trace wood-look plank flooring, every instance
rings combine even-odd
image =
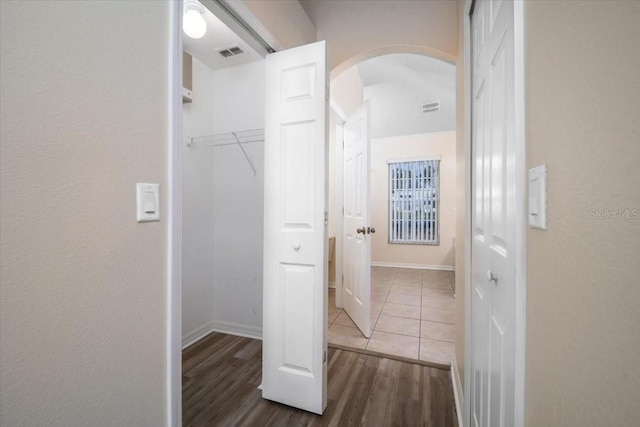
[[[457,427],[450,371],[338,349],[330,348],[328,357],[328,404],[323,417],[263,399],[257,387],[261,382],[262,341],[216,333],[214,333],[183,351],[183,426],[192,426],[412,426]]]

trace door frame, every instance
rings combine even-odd
[[[179,427],[182,423],[182,381],[181,377],[182,351],[182,203],[182,73],[182,24],[183,2],[169,2],[169,19],[168,86],[168,123],[167,166],[168,170],[166,195],[167,249],[166,275],[167,279],[167,322],[166,355],[167,359],[166,386],[166,426]]]
[[[524,0],[514,0],[514,76],[515,138],[516,212],[515,260],[516,266],[515,291],[515,426],[524,426],[525,418],[525,372],[526,340],[526,226],[527,222],[526,205],[526,170],[525,122],[524,37]],[[471,130],[471,101],[472,97],[471,86],[472,80],[471,63],[472,59],[471,18],[475,0],[466,0],[463,26],[464,36],[464,117],[465,171],[465,300],[464,409],[464,425],[469,426],[471,421],[470,382],[473,348],[473,343],[471,319],[472,272],[472,216],[472,198],[473,184],[471,167],[473,167]]]
[[[183,2],[168,2],[168,19],[169,29],[167,75],[167,163],[166,196],[167,200],[165,204],[167,227],[166,248],[167,312],[166,335],[166,425],[170,427],[180,427],[182,423],[182,249],[183,237],[182,212],[183,164],[182,160],[183,148],[183,107],[182,100],[183,78],[183,41],[182,30]],[[274,39],[265,40],[259,30],[256,35],[249,32],[260,22],[251,16],[242,16],[243,23],[232,17],[242,6],[233,7],[231,12],[220,7],[215,0],[201,0],[205,7],[219,18],[262,56],[274,51],[271,45],[279,49],[283,47]]]
[[[344,172],[342,167],[344,151],[344,125],[346,122],[346,114],[334,100],[330,98],[330,115],[336,120],[335,124],[335,159],[328,159],[335,162],[336,181],[335,182],[336,212],[334,212],[336,223],[335,249],[334,256],[336,278],[334,283],[335,289],[335,306],[343,309],[343,240],[342,236],[343,230],[344,201],[343,188],[343,176]],[[340,127],[340,132],[337,131]]]

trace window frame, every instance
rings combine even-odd
[[[426,157],[410,159],[393,159],[387,161],[388,171],[387,183],[388,187],[387,196],[388,194],[388,222],[387,243],[391,244],[410,245],[436,246],[440,245],[440,216],[441,205],[440,186],[441,156],[435,156],[431,157]],[[393,210],[399,199],[393,197],[394,189],[392,173],[394,169],[394,165],[403,164],[416,163],[417,162],[425,162],[421,167],[434,167],[434,166],[427,163],[435,161],[435,174],[430,178],[436,182],[427,188],[435,190],[435,195],[428,199],[420,198],[421,202],[434,202],[435,218],[435,229],[433,238],[429,240],[415,240],[415,225],[421,220],[415,218],[408,220],[412,225],[412,230],[410,239],[393,239],[394,222],[398,221],[393,215]],[[415,188],[415,177],[411,177],[411,188]],[[411,205],[411,211],[415,211],[415,205]],[[413,198],[412,203],[418,199]],[[408,168],[404,169],[409,172]]]

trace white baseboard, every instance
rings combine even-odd
[[[438,265],[418,264],[404,263],[382,262],[372,262],[371,265],[377,267],[391,267],[398,268],[421,269],[437,270],[446,271],[454,271],[454,267],[450,265]]]
[[[210,321],[186,334],[182,335],[182,348],[183,350],[213,332],[213,326],[214,322]]]
[[[221,321],[217,321],[214,325],[213,331],[242,337],[255,339],[262,340],[262,327],[251,326],[229,322]]]
[[[219,321],[211,321],[182,336],[182,350],[192,345],[206,336],[213,332],[218,332],[232,335],[261,340],[262,338],[262,328],[244,325],[231,322]]]
[[[463,390],[459,373],[455,359],[451,364],[451,370],[452,386],[454,394],[454,399],[456,408],[456,412],[458,420],[458,425],[461,427],[463,426],[463,406],[464,401]]]

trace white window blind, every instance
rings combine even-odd
[[[389,219],[389,243],[421,244],[439,244],[439,172],[440,160],[417,160],[415,161],[405,161],[389,162],[389,202],[390,206]]]

